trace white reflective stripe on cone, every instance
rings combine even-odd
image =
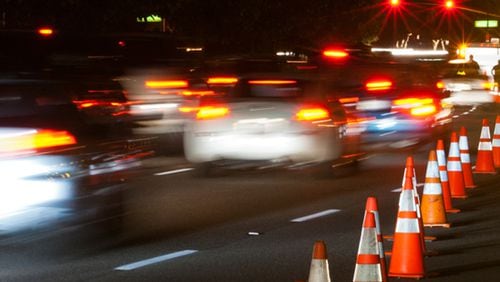
[[[362,231],[360,244],[358,250],[358,254],[373,254],[378,256],[379,255],[379,251],[376,238],[377,238],[377,236],[375,228],[363,228]]]
[[[483,126],[481,132],[481,136],[480,134],[481,139],[485,138],[489,139],[491,138],[489,128],[488,126]]]
[[[442,193],[442,188],[440,183],[425,183],[424,187],[424,191],[423,194],[430,195],[441,195]]]
[[[467,153],[461,153],[460,156],[461,162],[464,163],[470,163],[470,155]]]
[[[459,139],[459,148],[462,150],[466,150],[470,149],[468,147],[468,140],[466,136],[460,136]]]
[[[447,165],[447,168],[448,172],[454,171],[461,172],[462,170],[460,161],[449,161]]]
[[[492,150],[492,146],[491,142],[480,142],[478,146],[478,150],[486,151],[490,151]]]
[[[441,166],[445,166],[446,164],[446,159],[445,152],[442,150],[437,150],[436,152],[438,164]]]
[[[448,176],[447,171],[440,170],[440,178],[441,182],[447,182],[448,180]]]
[[[420,232],[418,219],[416,218],[398,218],[396,226],[396,233],[418,233]]]
[[[403,190],[400,195],[399,206],[399,210],[402,211],[416,211],[416,205],[414,196],[412,190]]]
[[[492,143],[493,147],[500,147],[500,138],[498,139],[493,139]]]
[[[308,282],[330,282],[329,268],[328,261],[326,260],[316,259],[312,259],[311,262],[311,266],[309,275]]]
[[[382,275],[380,267],[378,264],[357,264],[355,270],[353,282],[364,281],[383,281],[382,279]]]

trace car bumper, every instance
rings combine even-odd
[[[233,160],[259,161],[266,160],[286,161],[294,163],[305,162],[320,162],[335,159],[340,157],[342,149],[335,130],[327,130],[309,134],[290,133],[250,135],[226,133],[218,134],[200,133],[189,131],[184,134],[184,143],[185,153],[188,160],[195,163],[209,162],[226,159]]]

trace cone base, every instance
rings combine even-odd
[[[424,236],[424,240],[427,241],[433,241],[437,240],[437,237],[435,236]]]
[[[429,224],[424,224],[424,227],[439,227],[450,228],[451,225],[448,223],[427,223]]]
[[[462,210],[458,209],[453,208],[451,209],[446,210],[447,213],[460,213],[461,211]]]
[[[456,199],[466,199],[469,197],[466,195],[462,195],[464,196],[460,195],[452,195],[451,198]]]
[[[405,278],[414,278],[418,279],[420,278],[424,278],[424,274],[402,274],[394,273],[390,273],[389,272],[388,277]]]
[[[478,174],[488,174],[495,175],[498,173],[495,171],[473,171],[473,173]]]

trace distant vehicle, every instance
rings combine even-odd
[[[345,133],[347,122],[344,110],[338,101],[329,95],[328,87],[320,81],[311,80],[284,74],[261,74],[257,75],[248,75],[238,81],[234,88],[227,95],[203,97],[195,118],[187,124],[184,140],[185,155],[188,160],[195,164],[197,174],[202,175],[210,175],[214,168],[296,167],[315,165],[323,173],[332,173],[332,163],[346,161],[347,154],[354,158],[354,153],[358,153],[356,145]]]
[[[129,176],[130,169],[140,165],[141,157],[147,150],[141,153],[138,146],[131,151],[129,141],[98,139],[92,127],[88,125],[66,91],[73,85],[58,79],[52,80],[32,76],[28,78],[0,78],[0,177],[2,181],[0,188],[0,233],[8,233],[41,227],[54,224],[77,222],[106,218],[110,216],[119,216],[121,211],[123,186],[122,179]]]
[[[494,102],[494,96],[489,92],[493,91],[494,83],[490,81],[489,77],[467,60],[451,60],[444,70],[442,75],[442,79],[438,82],[440,88],[450,92],[450,97],[446,98],[445,102],[455,105],[477,105],[485,103],[490,103]]]
[[[333,58],[325,58],[320,73],[335,82],[339,98],[346,110],[350,121],[349,131],[360,132],[362,148],[369,150],[390,150],[411,148],[444,134],[450,130],[452,107],[443,103],[443,99],[449,94],[436,86],[439,68],[432,63],[413,61],[399,62],[392,58],[360,57],[347,54],[342,63],[330,62]]]
[[[119,80],[127,93],[127,97],[130,103],[131,117],[134,124],[133,133],[144,136],[156,136],[160,138],[160,149],[175,147],[182,143],[182,137],[185,121],[197,106],[199,97],[213,94],[205,82],[195,72],[201,66],[204,52],[203,46],[190,40],[179,39],[167,34],[157,33],[150,34],[119,34],[113,36],[122,46],[120,53],[123,57],[123,74]]]

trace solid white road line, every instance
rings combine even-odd
[[[193,170],[193,168],[181,168],[183,169],[179,169],[168,171],[156,173],[154,175],[160,176],[165,175],[169,175],[174,174],[181,173]]]
[[[136,269],[150,265],[180,257],[189,255],[198,252],[197,250],[184,250],[182,251],[176,252],[144,260],[132,263],[117,267],[113,270],[127,271]]]
[[[302,217],[290,220],[292,221],[290,222],[303,222],[317,218],[335,213],[341,211],[338,209],[331,209],[323,211],[317,213]]]

